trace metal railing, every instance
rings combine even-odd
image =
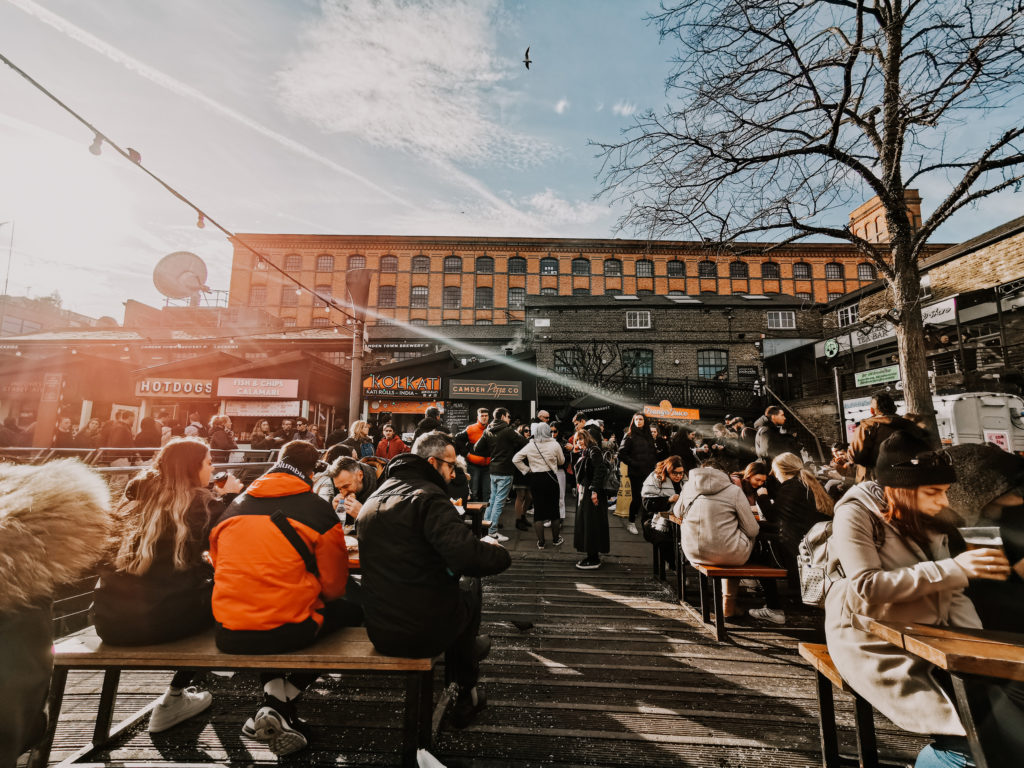
[[[139,447],[63,448],[5,447],[0,449],[0,461],[8,461],[12,463],[37,465],[64,458],[77,458],[87,465],[95,467],[118,466],[113,462],[121,462],[129,469],[147,464],[161,448],[157,447]],[[272,462],[279,449],[259,450],[240,448],[228,452],[230,461],[237,464],[255,462]]]
[[[762,411],[764,404],[763,395],[754,389],[754,383],[739,383],[701,379],[656,379],[649,377],[631,377],[602,382],[601,387],[613,393],[624,395],[645,403],[658,403],[668,399],[675,407],[691,407],[715,412],[750,413]],[[569,402],[590,393],[588,389],[568,386],[548,379],[537,379],[538,398],[547,402],[558,401]]]

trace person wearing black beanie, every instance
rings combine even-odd
[[[835,579],[826,593],[826,636],[830,655],[842,677],[867,701],[898,726],[909,731],[933,736],[936,742],[923,748],[917,765],[964,765],[969,753],[965,731],[952,700],[934,676],[935,668],[931,663],[853,626],[852,617],[857,614],[881,620],[944,626],[981,628],[975,607],[964,593],[969,578],[1006,579],[1010,566],[1000,549],[977,549],[951,557],[946,532],[935,520],[948,504],[947,491],[957,475],[947,454],[931,451],[928,443],[913,434],[898,431],[881,443],[875,468],[876,480],[857,484],[836,505],[828,556],[828,571]]]

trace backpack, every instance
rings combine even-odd
[[[620,473],[615,451],[611,450],[602,451],[601,457],[607,468],[607,478],[605,482],[605,489],[608,493],[609,497],[617,496],[620,484]]]

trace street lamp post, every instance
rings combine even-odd
[[[362,364],[366,310],[370,283],[373,272],[368,269],[353,269],[346,272],[346,289],[354,318],[349,405],[349,424],[358,418],[362,396]]]

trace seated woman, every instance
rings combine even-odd
[[[642,509],[641,529],[647,537],[646,521],[661,513],[670,510],[678,500],[685,474],[682,458],[676,455],[670,455],[656,465],[654,470],[646,479],[641,489]],[[669,540],[661,544],[663,562],[674,563],[673,542]]]
[[[209,532],[231,499],[218,497],[208,489],[212,470],[211,454],[205,442],[199,438],[174,438],[160,450],[151,466],[138,474],[128,484],[115,513],[111,546],[100,570],[91,614],[99,637],[111,645],[147,645],[172,641],[204,631],[213,624],[211,602],[213,570],[203,557],[208,548]],[[151,713],[149,732],[161,732],[206,709],[212,701],[211,694],[187,688],[195,673],[179,670]],[[225,494],[236,494],[243,487],[236,477],[228,476],[223,489]]]
[[[964,729],[950,696],[937,679],[936,668],[923,659],[853,626],[852,615],[859,614],[878,619],[946,626],[981,627],[973,604],[963,593],[970,577],[1006,579],[1010,565],[999,549],[975,549],[950,558],[947,538],[936,518],[947,504],[947,490],[957,477],[946,455],[931,453],[928,444],[905,432],[897,432],[881,444],[875,471],[876,481],[863,482],[850,490],[836,507],[829,552],[828,573],[840,577],[826,592],[826,636],[830,655],[843,679],[865,699],[901,729],[933,736],[937,742],[922,749],[916,764],[919,768],[970,765]]]
[[[768,493],[767,482],[771,470],[765,462],[755,461],[748,464],[742,472],[736,472],[731,475],[731,481],[742,489],[753,512],[760,520],[766,518],[765,510],[770,508],[771,500]]]
[[[788,571],[792,579],[798,574],[797,559],[799,543],[810,528],[818,522],[832,517],[834,503],[815,476],[795,454],[786,452],[778,455],[772,462],[772,472],[779,484],[770,496],[771,505],[764,509],[768,521],[777,528],[778,534],[772,537],[772,550],[780,566]],[[772,581],[770,586],[765,582],[767,603],[763,608],[752,609],[749,613],[751,617],[781,625],[785,623],[785,613],[778,598],[777,589]]]
[[[683,553],[690,562],[708,565],[744,565],[750,557],[759,526],[741,489],[737,487],[714,459],[708,459],[700,468],[693,470],[683,488],[675,507],[675,515],[683,519],[681,532]],[[736,600],[738,585],[737,579],[725,579],[723,587],[723,614],[726,618],[737,615]]]

